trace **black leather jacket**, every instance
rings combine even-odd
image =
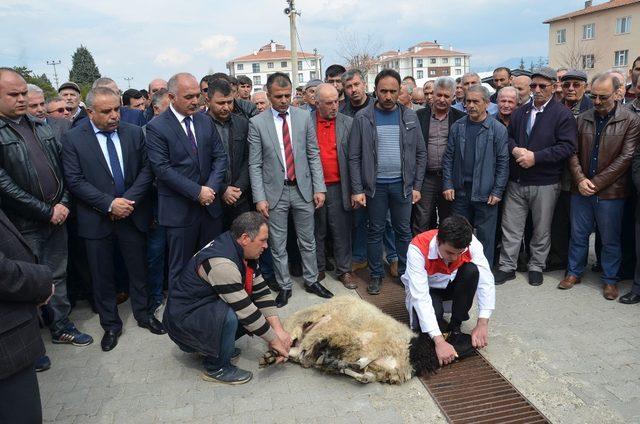
[[[35,168],[31,163],[24,139],[4,121],[0,119],[0,205],[15,226],[21,231],[36,228],[49,221],[53,213],[53,206],[60,202],[69,208],[71,201],[71,197],[64,184],[61,162],[61,145],[57,142],[50,126],[36,121],[30,117],[25,116],[34,128],[36,136],[40,142],[49,164],[58,183],[58,191],[53,201],[49,203],[43,201],[43,196]]]
[[[243,116],[247,119],[249,119],[258,114],[257,108],[252,102],[241,99],[236,98],[234,101],[234,108],[233,113]]]

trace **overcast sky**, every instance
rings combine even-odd
[[[289,47],[289,24],[283,10],[287,5],[284,0],[194,0],[188,1],[88,0],[0,0],[0,66],[27,66],[39,74],[45,72],[53,82],[52,68],[46,65],[46,60],[61,60],[58,70],[60,82],[67,80],[73,52],[81,43],[91,51],[102,75],[111,77],[123,88],[128,87],[124,77],[133,77],[132,87],[143,88],[154,77],[167,78],[178,71],[189,71],[199,77],[211,71],[226,71],[225,62],[231,58],[251,53],[272,39]],[[433,40],[470,54],[472,69],[483,69],[513,57],[530,56],[548,56],[548,25],[541,24],[543,20],[584,7],[584,0],[324,0],[296,0],[296,7],[302,14],[298,20],[300,43],[303,51],[312,52],[315,47],[324,56],[323,67],[335,62],[343,62],[339,53],[342,39],[353,38],[364,40],[368,37],[384,51],[406,48],[421,41]]]

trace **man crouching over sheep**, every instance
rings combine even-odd
[[[471,334],[471,342],[474,348],[486,347],[488,340],[488,320],[495,307],[495,291],[493,275],[484,254],[482,245],[472,233],[472,227],[466,219],[458,215],[454,215],[443,220],[437,230],[426,231],[414,237],[407,252],[407,268],[402,278],[406,293],[406,305],[410,315],[411,327],[429,335],[433,339],[440,366],[453,362],[458,355],[452,345],[461,334],[461,323],[469,319],[469,314],[476,292],[478,296],[479,317],[476,325]],[[438,324],[443,321],[444,308],[442,303],[446,300],[452,300],[452,316],[447,330],[449,335],[446,341]]]
[[[240,355],[240,350],[234,347],[235,341],[243,334],[257,335],[264,339],[272,350],[278,353],[278,362],[285,361],[291,346],[291,336],[283,329],[276,312],[275,300],[259,272],[256,261],[267,246],[268,227],[265,219],[258,212],[245,212],[232,223],[230,230],[220,235],[192,257],[183,270],[180,280],[170,288],[163,323],[171,339],[184,351],[203,355],[203,379],[228,384],[244,384],[252,378],[252,373],[241,369],[230,363]]]

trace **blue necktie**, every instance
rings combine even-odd
[[[193,151],[197,153],[197,144],[195,138],[195,137],[191,129],[191,125],[192,117],[188,116],[184,118],[184,121],[188,137],[191,142]]]
[[[125,190],[125,184],[122,170],[115,146],[115,145],[111,137],[111,133],[102,131],[100,133],[104,135],[107,140],[107,150],[109,158],[109,161],[116,190],[116,195],[121,197]]]

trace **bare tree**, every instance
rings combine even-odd
[[[559,67],[564,67],[568,69],[578,69],[587,71],[594,68],[596,61],[602,60],[598,49],[594,47],[589,48],[583,43],[575,43],[572,47],[567,46],[558,56],[558,63]]]
[[[355,68],[360,70],[367,80],[370,71],[376,69],[377,55],[382,45],[379,39],[370,34],[363,35],[352,32],[345,32],[338,40],[339,49],[337,53],[345,62],[347,68]]]

